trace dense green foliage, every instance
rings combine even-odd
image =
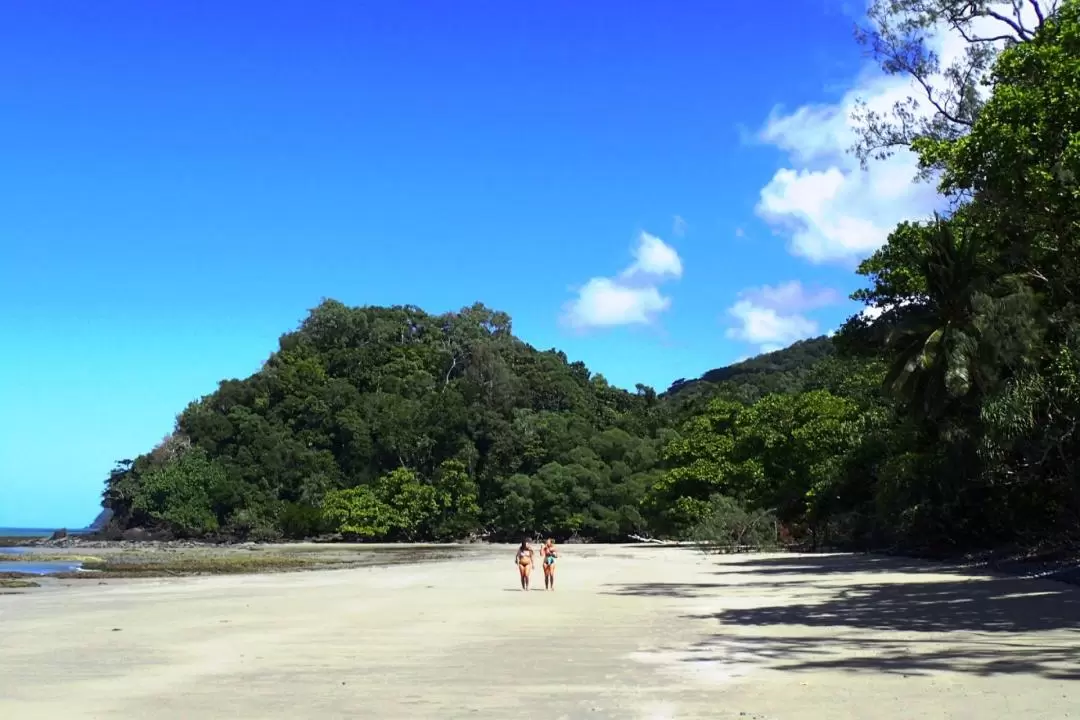
[[[216,392],[192,404],[179,416],[175,433],[155,451],[117,468],[104,497],[121,526],[156,526],[185,536],[219,532],[234,536],[306,536],[330,531],[361,538],[448,539],[475,534],[502,536],[528,531],[610,538],[645,529],[639,506],[645,490],[657,481],[666,422],[657,396],[649,387],[626,393],[556,351],[539,352],[512,336],[509,317],[478,305],[455,314],[431,316],[414,307],[351,308],[329,300],[313,310],[297,331],[287,334],[261,370],[247,379],[224,381]]]
[[[783,393],[800,392],[808,387],[814,368],[818,361],[831,357],[835,354],[834,343],[825,336],[814,339],[799,341],[785,349],[760,355],[728,366],[707,371],[700,379],[688,381],[684,379],[676,380],[664,395],[665,399],[685,410],[689,407],[700,407],[701,400],[720,394],[751,404],[769,393]]]
[[[875,323],[851,320],[838,340],[850,352],[879,357],[889,366],[884,385],[894,401],[894,427],[887,455],[867,481],[872,483],[879,506],[897,519],[879,524],[898,542],[939,547],[1039,541],[1074,536],[1080,520],[1080,485],[1076,476],[1078,375],[1077,294],[1080,289],[1080,107],[1080,5],[1074,0],[1039,20],[1037,30],[1022,28],[1010,46],[996,58],[985,102],[980,102],[963,133],[926,133],[911,140],[924,168],[940,170],[940,188],[956,208],[948,216],[900,225],[883,248],[859,267],[870,283],[856,296],[884,312]]]
[[[902,223],[858,270],[866,285],[853,295],[876,311],[853,317],[834,338],[817,338],[676,384],[661,396],[643,385],[628,393],[555,351],[540,352],[512,336],[509,317],[477,305],[455,314],[433,316],[413,307],[351,308],[329,300],[312,311],[255,375],[227,382],[180,414],[175,432],[155,450],[114,470],[103,496],[119,527],[147,526],[189,536],[298,537],[327,533],[370,539],[451,539],[474,535],[503,538],[528,532],[615,540],[633,534],[710,538],[733,544],[768,544],[777,540],[941,551],[1075,537],[1080,526],[1080,420],[1080,3],[1071,0],[996,55],[968,58],[992,71],[985,94],[947,122],[905,125],[903,141],[938,178],[952,209],[947,215]],[[884,28],[896,8],[951,6],[979,15],[981,3],[895,1],[875,4]],[[881,53],[904,38],[896,24],[874,46]],[[928,65],[905,69],[918,77]]]

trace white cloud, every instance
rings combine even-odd
[[[595,277],[586,282],[578,291],[577,297],[565,306],[562,320],[566,325],[578,329],[652,323],[660,313],[671,307],[671,299],[660,292],[659,285],[666,280],[680,278],[683,271],[682,262],[676,251],[656,236],[642,232],[633,253],[634,261],[615,278]]]
[[[913,182],[917,169],[915,158],[909,153],[898,153],[887,160],[874,162],[863,172],[857,158],[847,152],[856,138],[851,117],[858,99],[865,97],[874,109],[885,109],[910,93],[907,85],[891,78],[878,78],[858,84],[834,106],[804,106],[785,116],[774,111],[761,133],[761,139],[788,152],[792,167],[779,169],[760,193],[756,211],[770,226],[788,235],[791,252],[813,262],[848,261],[866,256],[882,245],[891,229],[901,220],[925,216],[936,206],[937,196],[931,184]]]
[[[890,304],[886,304],[881,306],[866,306],[860,311],[859,315],[872,322],[876,320],[886,312],[898,307],[903,307],[912,304],[913,300],[904,299],[894,305]]]
[[[885,309],[874,306],[866,306],[860,313],[860,315],[868,320],[873,321],[882,315]]]
[[[875,251],[899,221],[924,217],[941,204],[931,182],[913,183],[917,171],[916,158],[910,152],[900,152],[887,160],[871,162],[866,172],[860,168],[857,158],[848,151],[856,139],[852,114],[861,98],[869,108],[887,116],[895,103],[909,97],[920,97],[914,81],[902,76],[885,76],[875,68],[868,68],[855,79],[849,91],[835,104],[806,105],[787,113],[774,108],[757,138],[788,153],[789,166],[778,170],[761,192],[755,212],[789,240],[790,252],[817,263],[832,261],[852,262]],[[964,52],[966,44],[961,37],[941,31],[930,38],[930,47],[940,55],[942,67],[947,67]],[[1006,2],[1004,15],[1012,16],[1013,7]],[[976,34],[982,34],[979,23],[973,24]]]
[[[768,285],[743,291],[739,296],[757,306],[784,312],[802,312],[837,303],[843,298],[839,292],[831,288],[807,289],[797,279],[783,284],[772,286]]]
[[[747,300],[739,300],[727,312],[739,322],[739,326],[728,328],[727,337],[758,345],[764,353],[768,347],[776,348],[813,335],[817,332],[817,324],[799,313],[783,314],[774,309],[757,306]]]
[[[657,237],[646,232],[642,232],[639,237],[639,242],[633,253],[635,260],[633,264],[621,273],[621,277],[628,278],[643,276],[654,276],[658,277],[670,276],[676,278],[681,277],[683,270],[681,260],[676,251]]]
[[[599,327],[648,323],[658,313],[670,308],[670,298],[663,296],[655,286],[647,286],[639,288],[628,287],[610,279],[600,277],[589,280],[581,289],[577,298],[571,305],[569,312],[571,324],[576,327],[594,326]]]
[[[799,340],[819,334],[818,323],[804,315],[805,312],[839,302],[841,295],[832,289],[807,290],[798,280],[775,286],[764,286],[743,291],[739,295],[739,299],[727,312],[737,323],[726,331],[727,337],[758,345],[760,353],[771,352]]]

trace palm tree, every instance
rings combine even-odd
[[[950,221],[935,217],[935,221],[926,227],[926,248],[920,269],[926,292],[922,299],[897,310],[902,319],[889,331],[885,346],[896,356],[885,379],[886,389],[893,396],[906,401],[920,414],[931,418],[937,416],[951,401],[970,393],[977,372],[978,334],[973,311],[973,300],[985,285],[985,277],[979,272],[977,243],[971,238],[959,238]]]
[[[929,419],[937,418],[952,402],[977,390],[985,392],[1000,381],[1002,372],[1024,356],[1035,340],[1035,324],[1029,322],[1035,308],[1034,295],[1020,276],[1008,275],[995,278],[980,261],[978,241],[972,233],[960,238],[954,221],[937,217],[926,228],[926,248],[920,269],[926,292],[921,299],[896,310],[901,318],[886,337],[886,348],[896,355],[885,380],[886,390],[893,396],[910,403],[917,413]]]

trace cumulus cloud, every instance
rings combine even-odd
[[[633,262],[615,277],[595,277],[587,281],[578,291],[577,297],[565,306],[562,321],[569,327],[580,329],[651,323],[662,312],[670,308],[671,300],[660,292],[659,285],[667,280],[681,278],[683,271],[682,261],[675,249],[656,236],[642,231],[633,252]]]
[[[848,150],[856,139],[852,115],[860,98],[866,98],[870,107],[883,112],[911,92],[906,82],[881,77],[859,83],[835,106],[804,106],[787,115],[773,111],[759,138],[786,151],[792,166],[779,169],[761,191],[755,212],[775,229],[788,236],[790,252],[816,263],[858,259],[878,249],[897,222],[926,215],[938,204],[933,185],[913,182],[917,169],[915,156],[901,152],[886,160],[872,163],[865,172]]]
[[[859,314],[864,318],[872,322],[878,318],[884,313],[884,309],[876,306],[866,306]]]
[[[742,291],[736,303],[729,308],[727,313],[736,323],[727,329],[727,337],[757,345],[760,352],[771,352],[798,340],[816,335],[819,331],[818,324],[803,313],[833,304],[841,300],[840,294],[833,289],[807,289],[798,280],[774,286],[767,285]]]
[[[670,308],[670,298],[663,296],[655,286],[648,286],[636,288],[623,285],[609,278],[598,277],[589,280],[581,289],[578,296],[569,309],[571,324],[576,327],[599,326],[610,326],[648,323],[658,313]]]
[[[827,306],[838,302],[843,298],[839,292],[830,288],[811,289],[804,287],[800,281],[794,280],[789,282],[773,286],[768,285],[743,291],[739,296],[758,306],[780,311],[795,312],[803,312]]]
[[[758,134],[759,140],[785,151],[789,165],[778,170],[760,193],[755,212],[778,232],[788,237],[790,252],[816,263],[835,261],[848,262],[866,256],[881,246],[894,226],[902,220],[923,218],[941,205],[931,182],[913,183],[917,171],[916,158],[910,152],[900,152],[885,161],[873,161],[865,172],[854,155],[847,151],[857,139],[852,115],[861,99],[869,110],[888,116],[894,104],[909,97],[921,97],[915,81],[903,76],[887,76],[870,66],[856,77],[851,87],[837,103],[805,105],[789,112],[775,108]],[[929,46],[940,55],[941,67],[947,67],[965,51],[966,43],[960,36],[942,30],[930,38]],[[1004,15],[1012,15],[1012,6],[1006,2]]]
[[[681,277],[683,270],[681,260],[674,248],[666,244],[659,238],[646,232],[641,232],[638,244],[633,251],[634,263],[621,273],[621,277],[628,279],[639,277],[650,277],[657,278],[672,277],[676,278]]]
[[[817,332],[817,324],[799,313],[783,314],[773,309],[757,306],[746,300],[739,300],[727,311],[739,322],[737,326],[728,328],[727,337],[758,345],[763,353],[791,343],[797,340],[812,336]]]
[[[896,308],[907,306],[912,304],[913,300],[902,300],[894,305],[890,304],[879,306],[867,306],[860,311],[859,315],[872,322],[876,320],[886,312],[890,311]]]

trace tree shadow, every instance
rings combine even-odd
[[[704,616],[742,627],[789,625],[826,628],[849,628],[893,632],[931,632],[1024,633],[1080,629],[1080,592],[1077,588],[1057,583],[1008,578],[963,578],[954,580],[879,583],[865,584],[839,590],[834,596],[824,601],[727,610]]]
[[[1080,680],[1080,660],[1074,645],[1051,647],[1039,641],[1025,642],[991,639],[959,641],[944,637],[896,640],[883,638],[850,636],[830,637],[716,635],[695,645],[681,658],[681,662],[727,664],[738,666],[749,664],[763,665],[780,672],[840,671],[844,672],[920,676],[944,672],[962,673],[986,677],[998,675],[1035,675],[1054,680]]]
[[[914,559],[898,557],[851,554],[803,554],[774,557],[755,557],[725,560],[717,574],[726,574],[751,572],[762,575],[841,574],[886,573],[938,573],[959,570],[959,565],[935,563]]]
[[[827,669],[912,674],[946,670],[984,675],[1029,673],[1060,680],[1080,680],[1080,588],[1057,582],[968,572],[902,559],[849,556],[804,556],[796,558],[759,558],[724,562],[717,572],[729,582],[651,583],[615,586],[609,591],[617,595],[695,599],[716,598],[722,607],[726,599],[770,589],[777,591],[776,604],[752,607],[730,607],[683,617],[718,621],[722,631],[688,651],[686,662],[755,662],[786,670]]]
[[[689,598],[714,594],[710,590],[734,587],[729,583],[640,583],[609,586],[613,588],[602,594],[626,596]]]
[[[763,575],[838,574],[885,572],[926,573],[957,572],[975,573],[984,572],[998,572],[1018,577],[1031,577],[1059,580],[1080,586],[1080,564],[1074,550],[1059,553],[1003,555],[999,553],[985,553],[981,556],[949,561],[936,561],[896,556],[844,553],[794,554],[739,558],[731,556],[723,564],[717,574],[738,573],[752,571]]]

